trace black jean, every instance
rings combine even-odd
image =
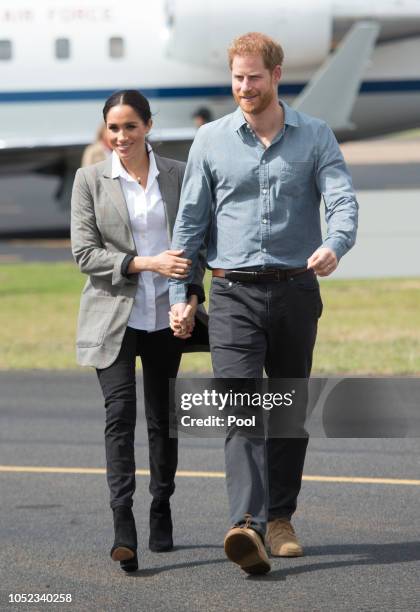
[[[318,321],[322,308],[318,281],[311,270],[286,281],[260,284],[229,281],[223,278],[213,278],[210,297],[209,334],[214,375],[218,378],[262,378],[264,368],[269,378],[307,378],[310,374]],[[247,438],[237,433],[229,432],[225,447],[227,486],[233,524],[241,521],[245,513],[251,514],[259,531],[264,532],[266,520],[283,517],[290,518],[295,511],[301,484],[308,437],[282,438]]]
[[[136,387],[135,368],[136,356],[140,356],[143,368],[144,399],[149,445],[150,484],[149,489],[154,499],[167,500],[173,494],[175,487],[174,479],[177,466],[178,453],[177,438],[169,438],[169,379],[177,376],[181,357],[182,341],[174,337],[172,331],[168,328],[154,332],[148,332],[127,327],[118,357],[112,365],[104,369],[97,369],[97,373],[104,397],[106,413],[105,442],[107,470],[107,480],[110,491],[110,504],[112,508],[122,505],[132,507],[135,485],[135,466],[134,445],[136,418]]]

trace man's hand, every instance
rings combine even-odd
[[[329,276],[337,267],[338,263],[336,255],[332,249],[325,247],[320,247],[311,255],[307,261],[308,269],[312,269],[318,275],[322,277]]]
[[[196,295],[193,295],[189,298],[188,303],[178,303],[173,305],[169,314],[170,316],[170,327],[174,332],[174,336],[183,339],[191,337],[195,322],[195,315],[198,303],[198,299]]]

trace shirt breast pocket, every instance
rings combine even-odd
[[[302,195],[308,188],[314,180],[314,160],[302,161],[283,161],[280,162],[279,171],[280,191],[285,194],[292,196]]]

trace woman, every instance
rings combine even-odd
[[[95,141],[86,147],[83,153],[81,163],[81,167],[84,167],[105,160],[112,151],[108,141],[108,132],[105,124],[101,124],[97,131]]]
[[[78,325],[77,352],[79,364],[94,366],[104,395],[106,412],[105,442],[110,504],[113,511],[115,539],[110,556],[126,571],[137,570],[137,538],[132,506],[135,487],[134,436],[136,417],[135,363],[137,354],[142,359],[145,409],[149,441],[151,506],[149,549],[158,552],[173,548],[171,515],[169,499],[175,489],[174,480],[177,464],[177,438],[169,438],[169,379],[177,376],[182,350],[203,350],[203,346],[185,346],[193,340],[194,315],[198,304],[204,300],[202,281],[204,267],[201,261],[189,287],[189,303],[186,315],[186,333],[179,339],[169,329],[168,277],[185,278],[190,272],[190,261],[182,256],[182,251],[169,251],[185,164],[155,155],[145,139],[153,123],[148,101],[138,91],[126,90],[115,93],[106,101],[103,112],[108,139],[114,151],[108,160],[77,170],[72,195],[72,251],[81,271],[90,275],[82,293]],[[207,343],[203,327],[201,345]]]

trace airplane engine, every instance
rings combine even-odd
[[[321,64],[328,54],[331,46],[332,28],[331,1],[327,0],[302,0],[293,4],[286,0],[260,0],[256,1],[238,0],[213,0],[207,3],[197,2],[197,0],[167,0],[165,7],[165,45],[167,55],[173,59],[190,63],[225,68],[227,60],[226,49],[234,37],[250,31],[258,31],[269,35],[280,42],[285,52],[285,67],[297,69]]]

